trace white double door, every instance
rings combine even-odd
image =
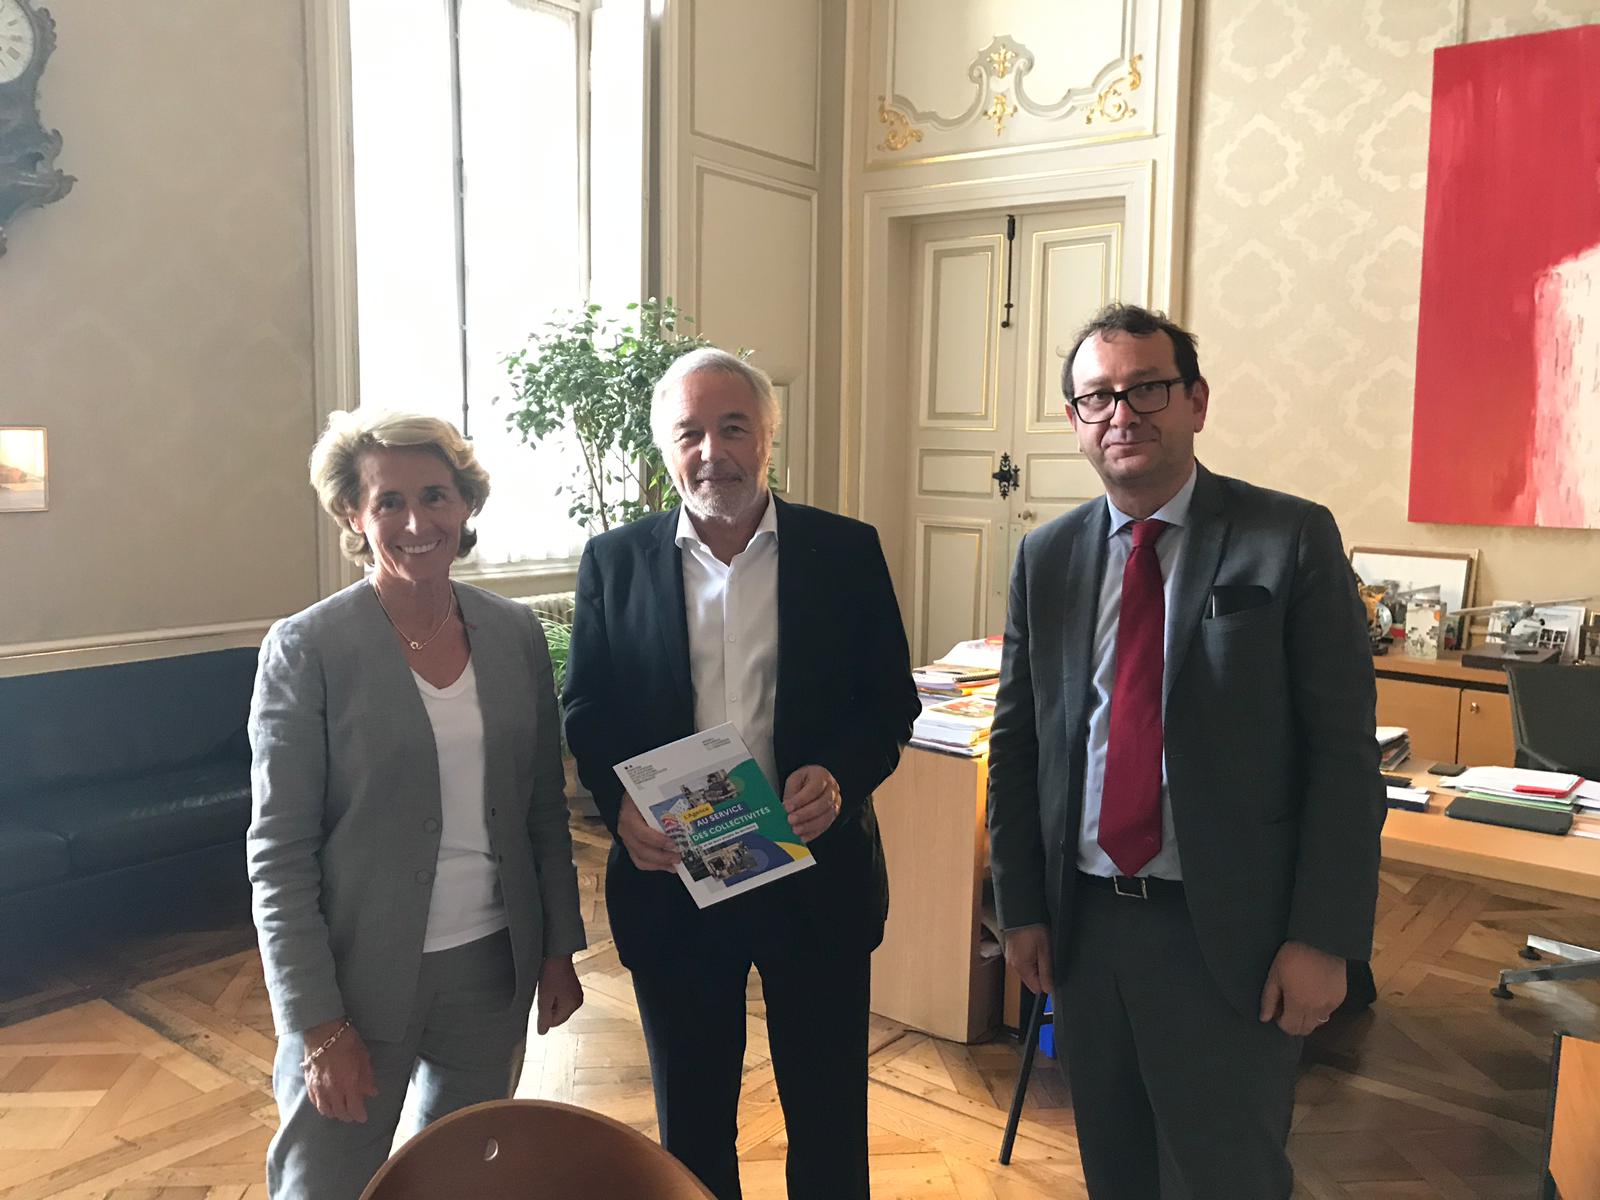
[[[1141,290],[1123,275],[1123,213],[1117,204],[1015,213],[1015,233],[1008,242],[1006,212],[920,223],[912,233],[908,343],[911,427],[906,572],[912,588],[912,651],[915,662],[930,662],[959,640],[1003,632],[1010,566],[1022,537],[1032,528],[1101,493],[1098,477],[1079,451],[1060,383],[1062,365],[1076,331],[1103,303]]]

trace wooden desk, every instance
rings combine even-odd
[[[891,894],[890,911],[883,942],[872,958],[871,1011],[939,1038],[966,1043],[982,1037],[997,1024],[1002,964],[995,942],[987,945],[995,954],[986,958],[982,919],[987,861],[987,758],[968,759],[907,747],[894,774],[875,793],[874,804],[885,849]]]
[[[1382,839],[1384,859],[1453,871],[1600,900],[1600,816],[1578,815],[1571,833],[1563,837],[1448,818],[1443,811],[1454,793],[1436,791],[1442,780],[1424,770],[1432,761],[1412,759],[1395,772],[1413,776],[1415,784],[1433,790],[1427,812],[1389,809]]]

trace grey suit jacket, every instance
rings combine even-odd
[[[1174,580],[1164,701],[1164,741],[1169,793],[1189,908],[1208,968],[1235,1006],[1254,1017],[1273,956],[1284,940],[1299,940],[1341,957],[1364,960],[1370,953],[1385,802],[1375,737],[1375,686],[1363,611],[1332,515],[1312,502],[1213,474],[1200,465],[1192,503],[1188,540]],[[1028,534],[1020,547],[1012,577],[1001,678],[990,748],[989,815],[992,869],[1001,926],[1052,925],[1057,963],[1064,962],[1071,912],[1093,678],[1092,646],[1109,532],[1109,515],[1102,497]],[[1207,616],[1213,588],[1246,589],[1261,603],[1227,615]]]
[[[347,1015],[365,1038],[397,1041],[411,1017],[443,818],[435,743],[420,693],[370,585],[364,580],[272,626],[263,644],[249,722],[254,808],[246,843],[254,913],[276,1029],[282,1035]],[[544,957],[572,953],[585,945],[569,831],[552,669],[541,627],[527,607],[458,582],[454,587],[469,636],[484,724],[486,805],[516,966],[515,1005],[528,1008]]]

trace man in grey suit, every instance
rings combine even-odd
[[[1210,403],[1192,336],[1158,313],[1113,304],[1085,327],[1064,364],[1063,387],[1081,448],[1102,479],[1107,493],[1026,536],[1012,574],[1002,673],[990,750],[989,821],[994,882],[1008,961],[1030,988],[1056,994],[1055,1020],[1068,1069],[1086,1184],[1096,1200],[1141,1200],[1155,1196],[1287,1198],[1293,1186],[1286,1146],[1301,1039],[1326,1021],[1345,993],[1345,961],[1370,954],[1384,803],[1374,731],[1375,687],[1361,606],[1332,515],[1315,503],[1210,473],[1193,455]]]

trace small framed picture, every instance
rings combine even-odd
[[[1577,660],[1583,647],[1583,633],[1587,612],[1583,605],[1540,605],[1533,608],[1533,616],[1541,625],[1538,636],[1539,649],[1554,649],[1559,651],[1562,662],[1571,663]],[[1510,619],[1507,613],[1490,614],[1488,630],[1489,635],[1503,637],[1510,629]],[[1516,601],[1494,600],[1495,605],[1514,605]]]
[[[44,511],[48,508],[48,477],[45,428],[39,427],[14,426],[0,426],[0,513],[11,512]]]
[[[1445,608],[1437,639],[1441,649],[1461,649],[1466,637],[1465,623],[1455,615],[1460,609],[1472,606],[1479,551],[1411,547],[1358,545],[1350,548],[1351,567],[1364,585],[1388,585],[1386,603],[1404,603],[1413,593],[1422,593],[1419,598],[1439,602]],[[1405,619],[1396,611],[1394,620],[1403,632]]]

